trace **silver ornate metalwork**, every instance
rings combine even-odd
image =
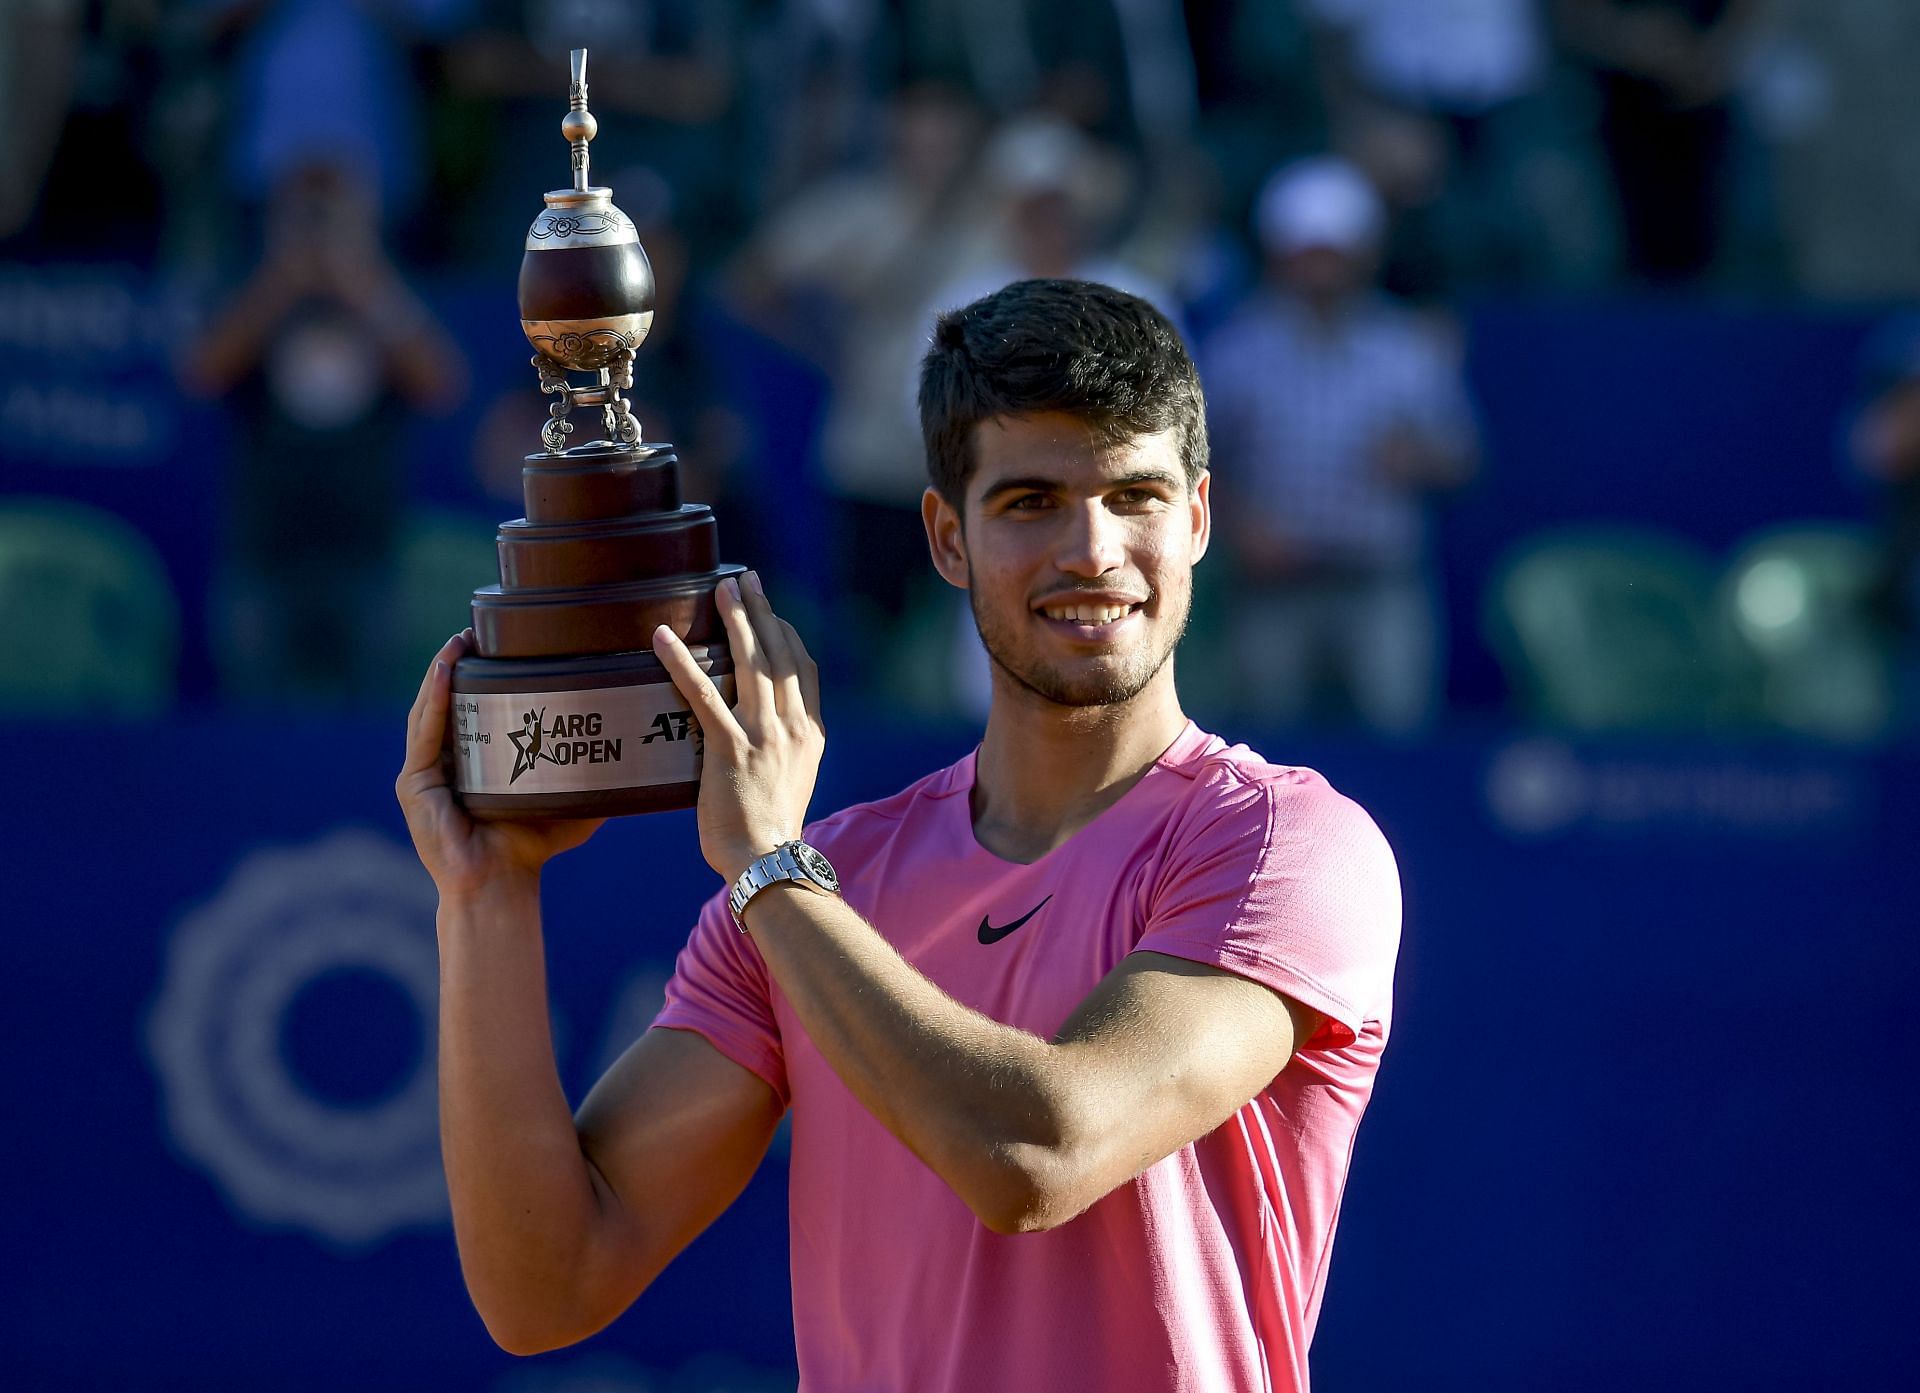
[[[608,444],[638,445],[642,429],[623,393],[631,391],[634,352],[652,327],[651,309],[635,313],[565,320],[522,320],[522,328],[537,354],[533,360],[543,393],[554,398],[540,435],[548,453],[563,454],[575,426],[568,416],[576,407],[599,406]],[[639,246],[638,231],[630,219],[611,202],[611,189],[590,184],[588,148],[598,129],[589,109],[585,49],[572,49],[569,109],[560,126],[570,148],[572,187],[544,194],[545,206],[530,228],[524,246],[531,256],[588,247]],[[568,380],[568,372],[594,372],[597,382],[578,387]]]
[[[611,203],[611,190],[605,186],[581,190],[557,190],[544,194],[546,205],[530,227],[524,246],[529,252],[586,246],[613,246],[637,244],[640,240],[635,226],[625,213]]]
[[[584,192],[588,190],[588,144],[597,132],[597,122],[588,110],[588,92],[586,75],[587,49],[570,50],[571,78],[569,93],[569,114],[563,121],[563,132],[569,140],[574,190]]]
[[[536,350],[559,366],[580,371],[588,371],[612,364],[622,351],[632,353],[647,336],[653,317],[652,310],[636,314],[589,319],[554,321],[522,320],[523,332]]]
[[[597,370],[598,383],[591,386],[576,386],[568,381],[564,367],[541,353],[531,359],[539,374],[541,391],[556,398],[549,406],[549,419],[542,427],[541,438],[549,453],[562,454],[574,426],[568,418],[574,407],[600,405],[607,443],[618,445],[637,445],[641,439],[641,426],[623,392],[632,391],[633,349],[624,347],[617,350],[606,365]]]

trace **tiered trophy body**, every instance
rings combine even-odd
[[[574,50],[570,110],[561,127],[572,149],[573,187],[545,194],[546,207],[529,231],[519,284],[520,314],[544,391],[553,396],[541,453],[528,456],[523,471],[525,516],[502,524],[498,533],[500,583],[475,592],[472,609],[476,646],[453,670],[451,730],[455,791],[470,812],[488,818],[596,817],[690,807],[697,797],[701,748],[697,723],[650,647],[657,626],[670,626],[729,697],[731,663],[713,599],[714,585],[744,568],[719,562],[717,526],[708,506],[682,501],[677,459],[670,444],[645,442],[621,392],[631,388],[634,353],[653,322],[653,276],[632,222],[611,203],[611,190],[587,183],[587,146],[598,128],[586,105],[585,50]],[[570,412],[597,406],[607,438],[569,449]],[[569,373],[593,373],[593,383],[576,386]]]

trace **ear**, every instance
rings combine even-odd
[[[1190,491],[1189,503],[1192,532],[1191,562],[1198,563],[1208,551],[1211,533],[1210,471],[1203,471]]]
[[[969,588],[970,570],[965,548],[965,539],[961,515],[938,490],[930,487],[923,493],[922,514],[932,560],[937,571],[950,585],[963,590]]]

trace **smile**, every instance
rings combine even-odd
[[[1037,611],[1048,623],[1049,627],[1081,641],[1103,642],[1118,637],[1143,608],[1143,603],[1125,603],[1103,600],[1061,601],[1040,606]]]

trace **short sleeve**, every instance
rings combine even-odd
[[[734,924],[721,891],[706,903],[686,946],[681,950],[665,992],[665,1004],[653,1022],[656,1027],[688,1030],[700,1034],[728,1058],[763,1079],[775,1092],[784,1107],[790,1100],[781,1039],[772,1006],[770,981],[763,960]]]
[[[1137,948],[1221,967],[1262,984],[1326,1016],[1328,1024],[1304,1047],[1341,1047],[1353,1042],[1369,1019],[1385,1021],[1390,1016],[1392,975],[1399,944],[1401,909],[1399,875],[1387,842],[1366,812],[1309,771],[1279,770],[1269,777],[1244,778],[1227,766],[1205,773],[1186,814],[1178,821]]]

